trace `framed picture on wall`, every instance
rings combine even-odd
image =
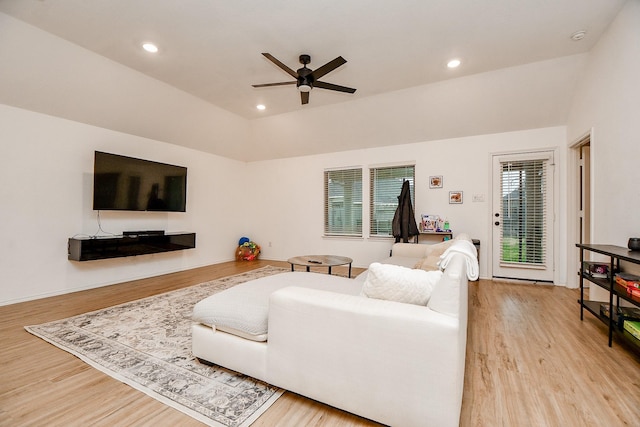
[[[462,204],[463,202],[463,191],[450,191],[449,194],[449,203],[452,204]]]
[[[443,176],[430,176],[429,179],[429,188],[443,188]]]

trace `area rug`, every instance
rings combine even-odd
[[[206,424],[218,427],[245,427],[250,425],[282,395],[283,390],[221,367],[202,364],[191,355],[191,314],[195,303],[208,296],[249,280],[287,271],[282,268],[267,266],[262,268],[108,308],[44,324],[24,327],[27,331],[76,356],[97,369]]]

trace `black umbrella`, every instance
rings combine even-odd
[[[408,243],[409,238],[418,235],[419,233],[411,200],[409,182],[410,181],[404,180],[400,196],[398,198],[398,206],[392,222],[392,232],[396,242],[400,242],[400,238],[406,243]]]

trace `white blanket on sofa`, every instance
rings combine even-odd
[[[454,253],[459,253],[464,255],[466,259],[467,275],[468,280],[474,281],[478,279],[479,275],[479,267],[476,248],[471,241],[465,240],[456,240],[440,257],[438,264],[439,267],[444,270],[449,263]]]

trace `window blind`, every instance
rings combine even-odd
[[[328,236],[362,236],[362,169],[358,168],[352,169],[330,170],[324,171],[324,233]]]
[[[415,207],[414,184],[415,178],[415,165],[400,166],[375,168],[370,168],[370,236],[386,237],[392,235],[392,221],[398,205],[398,198],[401,192],[404,180],[409,180],[412,205]]]
[[[501,211],[501,225],[500,234],[501,262],[509,263],[540,264],[545,264],[545,257],[547,221],[547,210],[546,195],[547,175],[546,159],[511,161],[501,163],[501,192],[502,196]]]

